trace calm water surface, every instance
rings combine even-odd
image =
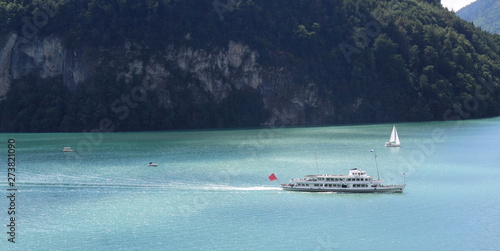
[[[0,221],[3,228],[0,241],[2,250],[497,250],[500,242],[500,118],[459,122],[407,123],[397,125],[403,148],[389,149],[384,147],[392,128],[391,124],[305,128],[91,134],[0,134],[0,164],[2,176],[0,207]],[[279,184],[310,174],[347,174],[349,168],[361,168],[376,177],[378,167],[381,178],[389,184],[407,183],[404,194],[350,194],[286,192],[279,189]],[[10,137],[16,139],[16,244],[8,242],[8,225],[7,141]],[[270,183],[267,176],[274,172],[279,180]],[[63,153],[61,149],[70,145],[76,152]],[[159,162],[159,167],[146,167],[149,162]]]

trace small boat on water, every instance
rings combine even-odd
[[[65,152],[72,152],[74,151],[70,148],[72,147],[64,147],[62,151]]]
[[[393,127],[389,141],[390,142],[386,142],[385,145],[387,147],[400,147],[400,141],[397,130],[395,126],[395,124]]]
[[[402,193],[406,185],[383,185],[383,180],[379,179],[375,179],[371,176],[368,176],[365,171],[355,168],[349,170],[349,175],[332,175],[328,174],[324,175],[308,175],[301,179],[291,179],[289,183],[280,185],[283,190],[295,191],[318,192],[338,192],[361,193]]]
[[[151,162],[147,164],[149,165],[147,166],[155,167],[159,165],[160,164]]]

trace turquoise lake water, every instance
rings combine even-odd
[[[499,250],[500,234],[500,118],[455,122],[403,123],[396,124],[403,147],[394,149],[384,148],[393,124],[274,129],[85,134],[0,134],[1,197],[0,202],[1,250]],[[376,177],[377,167],[386,184],[408,184],[403,194],[353,194],[292,192],[279,190],[279,184],[310,174],[347,174],[350,168],[359,168]],[[9,242],[9,193],[7,165],[8,143],[10,137],[16,141],[16,156],[15,243]],[[70,145],[76,152],[63,153],[61,149]],[[266,177],[274,172],[279,179],[272,182]],[[159,162],[159,167],[147,167],[148,162]]]

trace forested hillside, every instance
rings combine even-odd
[[[482,28],[483,30],[498,34],[500,34],[500,1],[496,0],[477,0],[469,5],[457,11],[457,15],[466,20],[474,23],[474,25]]]
[[[114,131],[234,127],[272,125],[305,125],[415,121],[476,118],[500,115],[500,36],[484,32],[442,7],[439,1],[407,0],[310,0],[306,1],[264,0],[100,0],[22,1],[0,0],[0,45],[0,71],[4,93],[0,93],[0,131],[77,131],[94,129],[106,121]]]

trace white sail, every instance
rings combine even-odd
[[[396,127],[394,125],[392,130],[389,142],[386,143],[385,146],[400,146],[400,142]]]
[[[395,141],[395,145],[398,145],[399,147],[400,143],[399,137],[395,126],[394,124],[393,131],[395,138],[394,143]]]
[[[397,133],[395,126],[393,126],[393,127],[389,141],[391,143],[395,142]]]

